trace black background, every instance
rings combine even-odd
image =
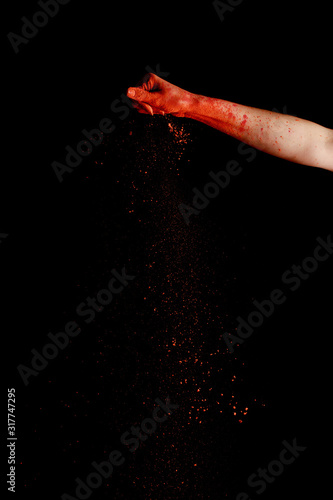
[[[119,340],[129,315],[136,331],[147,329],[136,310],[142,311],[140,283],[143,287],[147,277],[140,252],[145,236],[125,212],[128,181],[136,165],[128,132],[134,129],[138,138],[149,120],[156,120],[156,130],[165,133],[161,119],[138,115],[133,111],[124,122],[110,110],[110,104],[143,76],[147,65],[169,73],[168,81],[193,92],[270,110],[276,109],[332,128],[329,15],[328,7],[296,1],[275,3],[245,0],[221,22],[211,2],[125,3],[71,1],[16,54],[7,39],[7,32],[20,33],[23,15],[30,19],[39,8],[37,2],[28,0],[6,6],[3,73],[3,159],[1,171],[1,232],[9,235],[0,244],[2,311],[3,364],[6,381],[2,399],[5,414],[6,385],[17,389],[17,459],[21,464],[17,474],[17,498],[60,498],[64,491],[74,495],[74,477],[86,478],[92,460],[98,460],[104,448],[112,450],[120,436],[105,409],[108,394],[112,402],[115,421],[127,412],[124,429],[138,420],[138,404],[127,391],[128,384],[143,375],[133,360],[154,358],[154,350],[131,341],[129,331]],[[178,491],[160,489],[150,497],[143,488],[144,481],[135,487],[125,477],[130,458],[110,488],[101,487],[91,498],[236,498],[239,491],[249,491],[252,500],[258,496],[245,484],[249,475],[278,457],[284,439],[307,446],[307,451],[260,496],[264,498],[302,498],[309,490],[318,499],[329,485],[325,452],[331,425],[330,404],[330,337],[332,333],[332,259],[324,263],[242,347],[241,355],[247,367],[239,390],[254,395],[266,406],[257,405],[242,426],[217,417],[208,424],[213,444],[209,465],[193,475],[198,486]],[[281,274],[313,253],[318,235],[325,239],[332,231],[332,172],[282,161],[259,152],[251,164],[239,156],[237,141],[201,124],[179,119],[193,136],[179,167],[187,190],[205,185],[210,170],[219,171],[232,159],[239,159],[245,170],[198,218],[197,224],[207,227],[205,244],[209,266],[214,269],[214,284],[225,294],[224,303],[235,327],[237,316],[250,313],[252,299],[267,299],[272,289],[281,287]],[[48,331],[57,332],[74,317],[77,304],[103,287],[113,268],[121,269],[131,258],[135,265],[129,272],[138,275],[137,285],[118,297],[112,313],[113,335],[100,345],[96,340],[108,326],[108,313],[86,330],[71,346],[25,387],[15,367],[30,362],[30,350],[44,345]],[[54,160],[64,163],[67,145],[75,146],[82,138],[81,130],[96,128],[103,117],[110,117],[117,127],[106,143],[98,147],[60,184],[51,166]],[[95,364],[96,352],[106,349],[111,370],[102,384]],[[70,401],[81,419],[78,425],[62,404]],[[225,286],[226,275],[237,274],[237,280]],[[228,270],[222,271],[221,254],[226,255]],[[78,390],[87,396],[79,403],[74,397]],[[104,403],[97,403],[96,392],[104,394]],[[3,418],[3,448],[7,435]],[[197,455],[203,454],[198,436]],[[167,445],[174,443],[171,430]],[[107,159],[102,166],[94,163]],[[149,219],[148,210],[141,215]]]

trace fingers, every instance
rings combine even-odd
[[[164,116],[165,116],[166,113],[156,108],[151,108],[150,106],[146,105],[143,104],[145,103],[137,103],[133,102],[133,107],[141,114],[148,114],[152,116],[158,114]]]
[[[156,90],[160,88],[164,81],[154,73],[146,73],[137,84],[136,87],[137,87],[141,88],[150,92]]]
[[[138,102],[131,100],[132,102],[133,107],[137,109],[138,112],[143,112],[147,114],[153,115],[153,111],[150,105],[146,104],[142,102]]]
[[[154,114],[153,111],[152,107],[149,105],[144,103],[140,103],[143,109],[148,113],[152,115]]]
[[[145,110],[143,108],[139,108],[137,109],[138,113],[143,114],[151,115],[149,114],[151,113],[149,113]]]
[[[155,79],[156,75],[155,75],[151,73],[147,73],[137,82],[136,87],[139,87],[149,91],[151,91],[153,88],[156,80]]]

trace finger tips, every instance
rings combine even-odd
[[[150,106],[143,103],[135,102],[134,100],[133,105],[133,106],[139,113],[144,114],[154,115],[153,114],[153,112]]]
[[[127,91],[127,95],[128,97],[137,101],[142,101],[145,95],[145,91],[142,89],[138,87],[130,87]]]
[[[131,98],[134,98],[136,93],[135,90],[135,88],[131,87],[129,87],[127,91],[127,96]]]
[[[150,105],[143,103],[141,103],[141,105],[147,112],[148,113],[152,115],[154,114],[153,111],[152,107]]]

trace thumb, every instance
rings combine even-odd
[[[127,96],[137,101],[142,102],[141,101],[149,104],[153,104],[154,100],[155,100],[152,95],[151,92],[141,89],[137,87],[130,87],[127,92]]]

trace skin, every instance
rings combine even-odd
[[[166,81],[154,74],[148,72],[136,87],[130,87],[127,92],[127,96],[131,99],[133,105],[140,113],[151,114],[170,114],[174,116],[190,118],[202,122],[255,148],[274,156],[299,164],[316,167],[333,171],[333,130],[307,120],[287,115],[246,106],[218,99],[195,94],[182,89]]]

